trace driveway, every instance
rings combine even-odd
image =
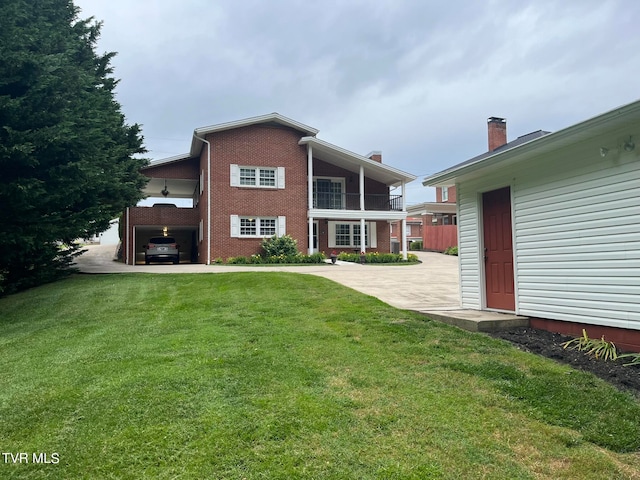
[[[213,273],[254,271],[259,272],[272,271],[291,272],[321,276],[377,298],[397,308],[426,312],[449,311],[460,309],[458,278],[459,280],[458,257],[429,252],[415,252],[422,263],[415,265],[400,266],[382,265],[364,265],[342,262],[337,265],[273,266],[265,267],[187,264],[172,265],[166,264],[130,266],[114,261],[115,246],[90,245],[84,254],[77,259],[77,267],[84,273]]]

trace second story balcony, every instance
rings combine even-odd
[[[361,210],[359,193],[332,193],[314,192],[313,197],[313,209],[346,210]],[[374,194],[364,194],[364,210],[369,211],[403,211],[402,195]]]

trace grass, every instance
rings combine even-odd
[[[78,276],[0,300],[0,448],[3,452],[58,453],[59,464],[13,464],[0,457],[0,477],[31,478],[64,478],[369,479],[439,479],[640,478],[640,402],[592,376],[517,350],[501,341],[449,327],[314,276],[268,272],[223,274]]]

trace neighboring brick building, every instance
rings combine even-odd
[[[145,192],[152,197],[191,199],[189,208],[179,208],[163,202],[150,207],[129,207],[125,215],[125,261],[130,264],[142,262],[144,254],[143,246],[151,236],[166,235],[175,237],[181,246],[181,260],[208,264],[219,258],[260,253],[261,238],[287,234],[297,240],[299,249],[304,253],[338,251],[390,251],[390,222],[398,221],[406,228],[405,184],[417,177],[383,164],[380,151],[362,156],[315,138],[318,130],[274,113],[268,115],[195,129],[189,154],[154,161],[141,171],[151,178]],[[390,187],[401,187],[402,195],[390,195]],[[406,254],[406,243],[400,248]]]
[[[456,193],[455,186],[436,188],[436,202],[428,202],[407,206],[407,239],[409,243],[418,241],[422,242],[422,250],[444,252],[447,248],[457,246],[457,226],[456,203]],[[395,248],[401,241],[400,232],[401,222],[393,222],[391,228],[391,238]]]

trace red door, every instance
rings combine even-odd
[[[513,260],[510,191],[510,187],[483,193],[484,258],[485,262],[486,298],[487,308],[515,311],[514,279]]]

